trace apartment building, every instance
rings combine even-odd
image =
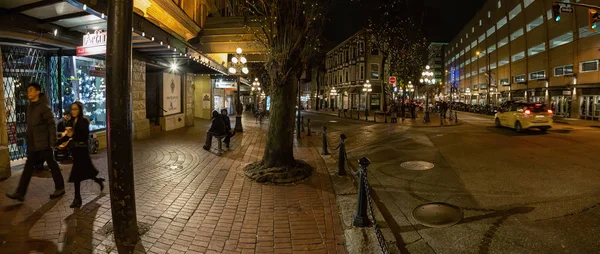
[[[325,91],[327,108],[339,109],[364,110],[368,107],[371,110],[382,110],[384,106],[384,96],[382,93],[382,85],[384,80],[388,80],[388,75],[383,75],[382,64],[383,58],[380,52],[375,48],[370,46],[367,42],[366,30],[362,30],[357,33],[338,45],[326,54],[326,70],[325,83],[327,87]],[[371,85],[372,91],[367,93],[363,91],[363,86],[368,80]],[[332,95],[332,89],[335,89],[337,95]]]
[[[445,50],[449,43],[433,42],[428,45],[428,64],[433,72],[436,82],[439,82],[439,85],[442,85],[443,87],[440,94],[436,96],[436,100],[444,99],[443,95],[450,95],[450,86],[446,83],[445,66],[444,64],[445,60]]]
[[[498,104],[508,100],[524,100],[532,102],[544,102],[553,109],[556,115],[560,116],[598,120],[600,116],[600,74],[598,67],[600,56],[600,31],[593,32],[588,30],[588,8],[576,7],[573,14],[563,13],[559,22],[553,20],[551,8],[555,1],[551,0],[488,0],[484,6],[449,44],[446,50],[446,77],[449,83],[458,86],[458,100],[470,104],[485,104],[489,95],[491,103]],[[589,4],[599,4],[594,0],[569,0],[573,2]]]

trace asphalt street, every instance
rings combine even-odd
[[[600,149],[600,129],[596,128],[558,124],[546,134],[533,130],[521,134],[509,129],[494,127],[492,117],[459,112],[459,118],[464,122],[461,126],[424,128],[413,128],[399,124],[370,123],[314,113],[303,113],[307,118],[311,118],[314,130],[320,130],[323,124],[328,125],[329,133],[337,135],[343,133],[348,137],[346,143],[349,159],[355,166],[359,157],[367,156],[372,162],[369,171],[369,181],[375,191],[379,206],[396,235],[401,248],[410,253],[600,253],[600,161],[597,156]],[[445,202],[461,207],[465,218],[455,226],[440,228],[423,227],[412,217],[412,211],[416,206],[429,202]],[[431,170],[418,171],[402,168],[401,164],[410,161],[425,161],[435,164]],[[337,143],[338,139],[330,140],[331,144]]]

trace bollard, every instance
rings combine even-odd
[[[368,217],[367,210],[367,201],[368,203],[367,197],[366,188],[367,168],[370,163],[369,159],[365,157],[358,160],[360,166],[359,175],[359,187],[357,207],[356,212],[353,219],[353,226],[358,227],[367,227],[370,225],[370,221]]]
[[[455,114],[454,119],[456,124],[458,124],[459,123],[458,118],[457,111],[455,111]]]
[[[327,135],[326,137],[327,128],[328,127],[324,126],[321,128],[323,129],[322,138],[322,155],[329,155],[327,144]]]
[[[307,136],[312,136],[311,131],[311,121],[309,117],[307,120]]]
[[[346,159],[345,142],[346,136],[343,134],[341,134],[340,137],[340,142],[338,158],[338,175],[346,175],[345,164]]]
[[[305,132],[304,123],[304,116],[301,116],[301,132]]]

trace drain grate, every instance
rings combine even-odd
[[[456,224],[462,220],[464,215],[460,208],[451,204],[440,202],[433,202],[420,205],[413,209],[412,214],[414,219],[421,224],[428,227],[438,228],[447,227],[451,226]]]
[[[409,161],[401,164],[401,168],[402,167],[409,170],[415,170],[420,171],[429,170],[433,168],[434,168],[434,164],[428,162],[422,161]]]

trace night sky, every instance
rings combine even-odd
[[[410,0],[410,7],[414,13],[424,13],[422,19],[423,29],[428,40],[438,42],[449,42],[482,6],[486,0]],[[367,24],[368,14],[368,7],[373,5],[378,0],[364,0],[362,5],[356,2],[348,3],[350,0],[334,0],[329,15],[329,21],[324,32],[327,39],[332,45],[336,45],[345,40]]]

